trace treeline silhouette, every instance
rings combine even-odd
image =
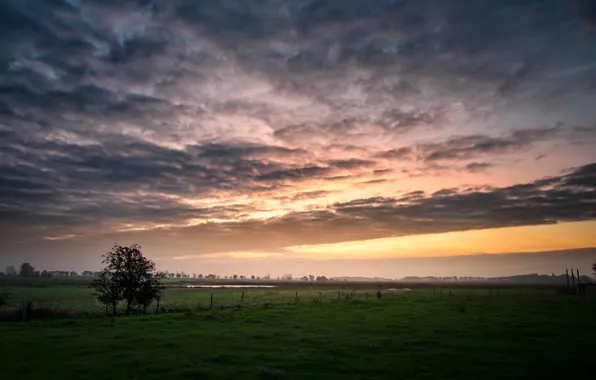
[[[563,285],[567,283],[568,279],[566,274],[555,275],[554,273],[550,275],[533,273],[529,274],[499,277],[471,277],[467,276],[455,277],[433,277],[431,276],[423,277],[411,276],[405,277],[400,281],[409,282],[509,282],[519,284],[542,284]],[[581,282],[590,283],[594,281],[590,276],[582,275],[579,279]]]
[[[566,285],[567,277],[564,273],[557,275],[553,273],[549,275],[534,273],[519,275],[496,277],[462,276],[408,276],[398,279],[390,279],[374,277],[338,277],[316,276],[311,274],[300,277],[294,277],[290,273],[275,278],[268,274],[264,276],[246,275],[235,274],[222,276],[212,273],[207,274],[193,273],[186,273],[182,271],[174,272],[166,271],[162,273],[164,279],[175,280],[200,280],[211,281],[216,280],[234,282],[257,281],[292,282],[312,282],[319,283],[328,281],[339,282],[374,282],[435,283],[463,283],[477,282],[488,283],[504,283],[550,285]],[[102,272],[85,270],[81,272],[60,270],[49,270],[37,271],[30,263],[24,262],[17,271],[14,265],[7,265],[5,272],[0,272],[0,276],[17,276],[27,278],[78,277],[99,277]],[[593,279],[586,275],[581,275],[578,280],[582,283],[594,283]],[[594,269],[596,273],[596,263]]]
[[[84,271],[79,274],[79,273],[75,271],[55,270],[44,270],[40,271],[36,270],[30,263],[26,262],[20,265],[19,271],[16,269],[14,265],[8,265],[4,272],[0,272],[0,276],[17,276],[27,278],[32,278],[39,277],[43,278],[62,277],[76,277],[80,276],[87,277],[95,277],[100,276],[101,272],[88,271]]]

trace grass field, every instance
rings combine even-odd
[[[414,292],[382,297],[327,298],[324,302],[312,301],[323,292],[337,294],[337,289],[303,289],[298,305],[293,304],[294,289],[253,289],[255,297],[286,301],[268,306],[262,304],[247,308],[111,318],[104,317],[18,323],[0,323],[0,379],[262,379],[273,378],[306,379],[556,379],[593,373],[593,354],[596,350],[596,299],[591,297],[558,296],[551,292],[520,291],[508,290],[491,296],[485,291],[458,290],[442,297],[432,291]],[[89,289],[65,286],[35,288],[10,286],[15,299],[39,299],[82,310],[93,300]],[[170,301],[190,305],[215,293],[215,297],[235,303],[239,293],[238,289],[168,289]]]

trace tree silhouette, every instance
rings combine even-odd
[[[143,307],[143,314],[145,314],[148,307],[153,301],[158,299],[162,296],[163,286],[161,283],[161,275],[157,274],[149,277],[143,280],[140,285],[136,298],[137,303]]]
[[[131,313],[133,306],[137,305],[141,305],[145,310],[152,300],[159,296],[162,288],[161,281],[164,275],[156,272],[156,268],[155,264],[152,260],[145,258],[141,252],[141,247],[135,244],[128,247],[124,246],[114,245],[111,251],[104,255],[103,264],[106,265],[102,272],[103,277],[110,282],[109,287],[111,289],[119,288],[126,305],[126,316]]]
[[[12,276],[17,275],[17,272],[14,265],[7,265],[6,270],[6,275]]]
[[[106,306],[106,314],[108,314],[108,307],[111,306],[113,315],[117,315],[117,305],[123,298],[123,291],[117,279],[112,272],[105,271],[100,274],[98,279],[93,280],[91,287],[96,290],[96,295],[98,300]]]
[[[21,265],[19,275],[22,277],[33,277],[34,275],[35,270],[33,266],[30,263],[26,262],[22,264]]]
[[[595,280],[596,278],[596,263],[595,261],[592,267],[594,274]]]

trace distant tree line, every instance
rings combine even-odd
[[[401,281],[410,282],[466,282],[479,281],[524,283],[533,284],[565,284],[567,280],[566,274],[557,275],[553,274],[549,275],[533,273],[533,274],[518,275],[499,277],[481,277],[463,276],[459,277],[455,276],[451,277],[441,277],[425,276],[427,277],[410,276],[402,278]],[[585,275],[580,276],[580,281],[585,283],[592,282],[593,279]],[[596,262],[593,269],[596,277]]]
[[[62,277],[75,276],[79,276],[79,273],[72,271],[51,271],[47,270],[39,271],[34,268],[30,263],[26,262],[21,264],[21,265],[18,271],[14,265],[8,265],[5,270],[5,272],[0,272],[0,275],[11,276],[17,276],[26,278],[39,277],[46,278],[50,278],[56,276]],[[97,276],[100,272],[92,272],[86,271],[82,273],[85,276]]]

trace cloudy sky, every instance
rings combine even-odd
[[[327,275],[408,275],[408,268],[387,265],[395,260],[458,256],[458,274],[471,274],[460,257],[482,253],[533,252],[596,247],[596,8],[593,1],[531,0],[212,0],[0,0],[0,265],[28,260],[41,269],[95,269],[112,243],[139,243],[164,269],[202,272],[242,270],[276,274],[292,271],[293,266]],[[554,261],[535,254],[535,267],[523,267],[523,271],[551,271]],[[575,257],[573,262],[586,269],[595,252]],[[494,275],[522,270],[510,266],[494,270]],[[439,274],[439,268],[423,266],[416,271]]]

